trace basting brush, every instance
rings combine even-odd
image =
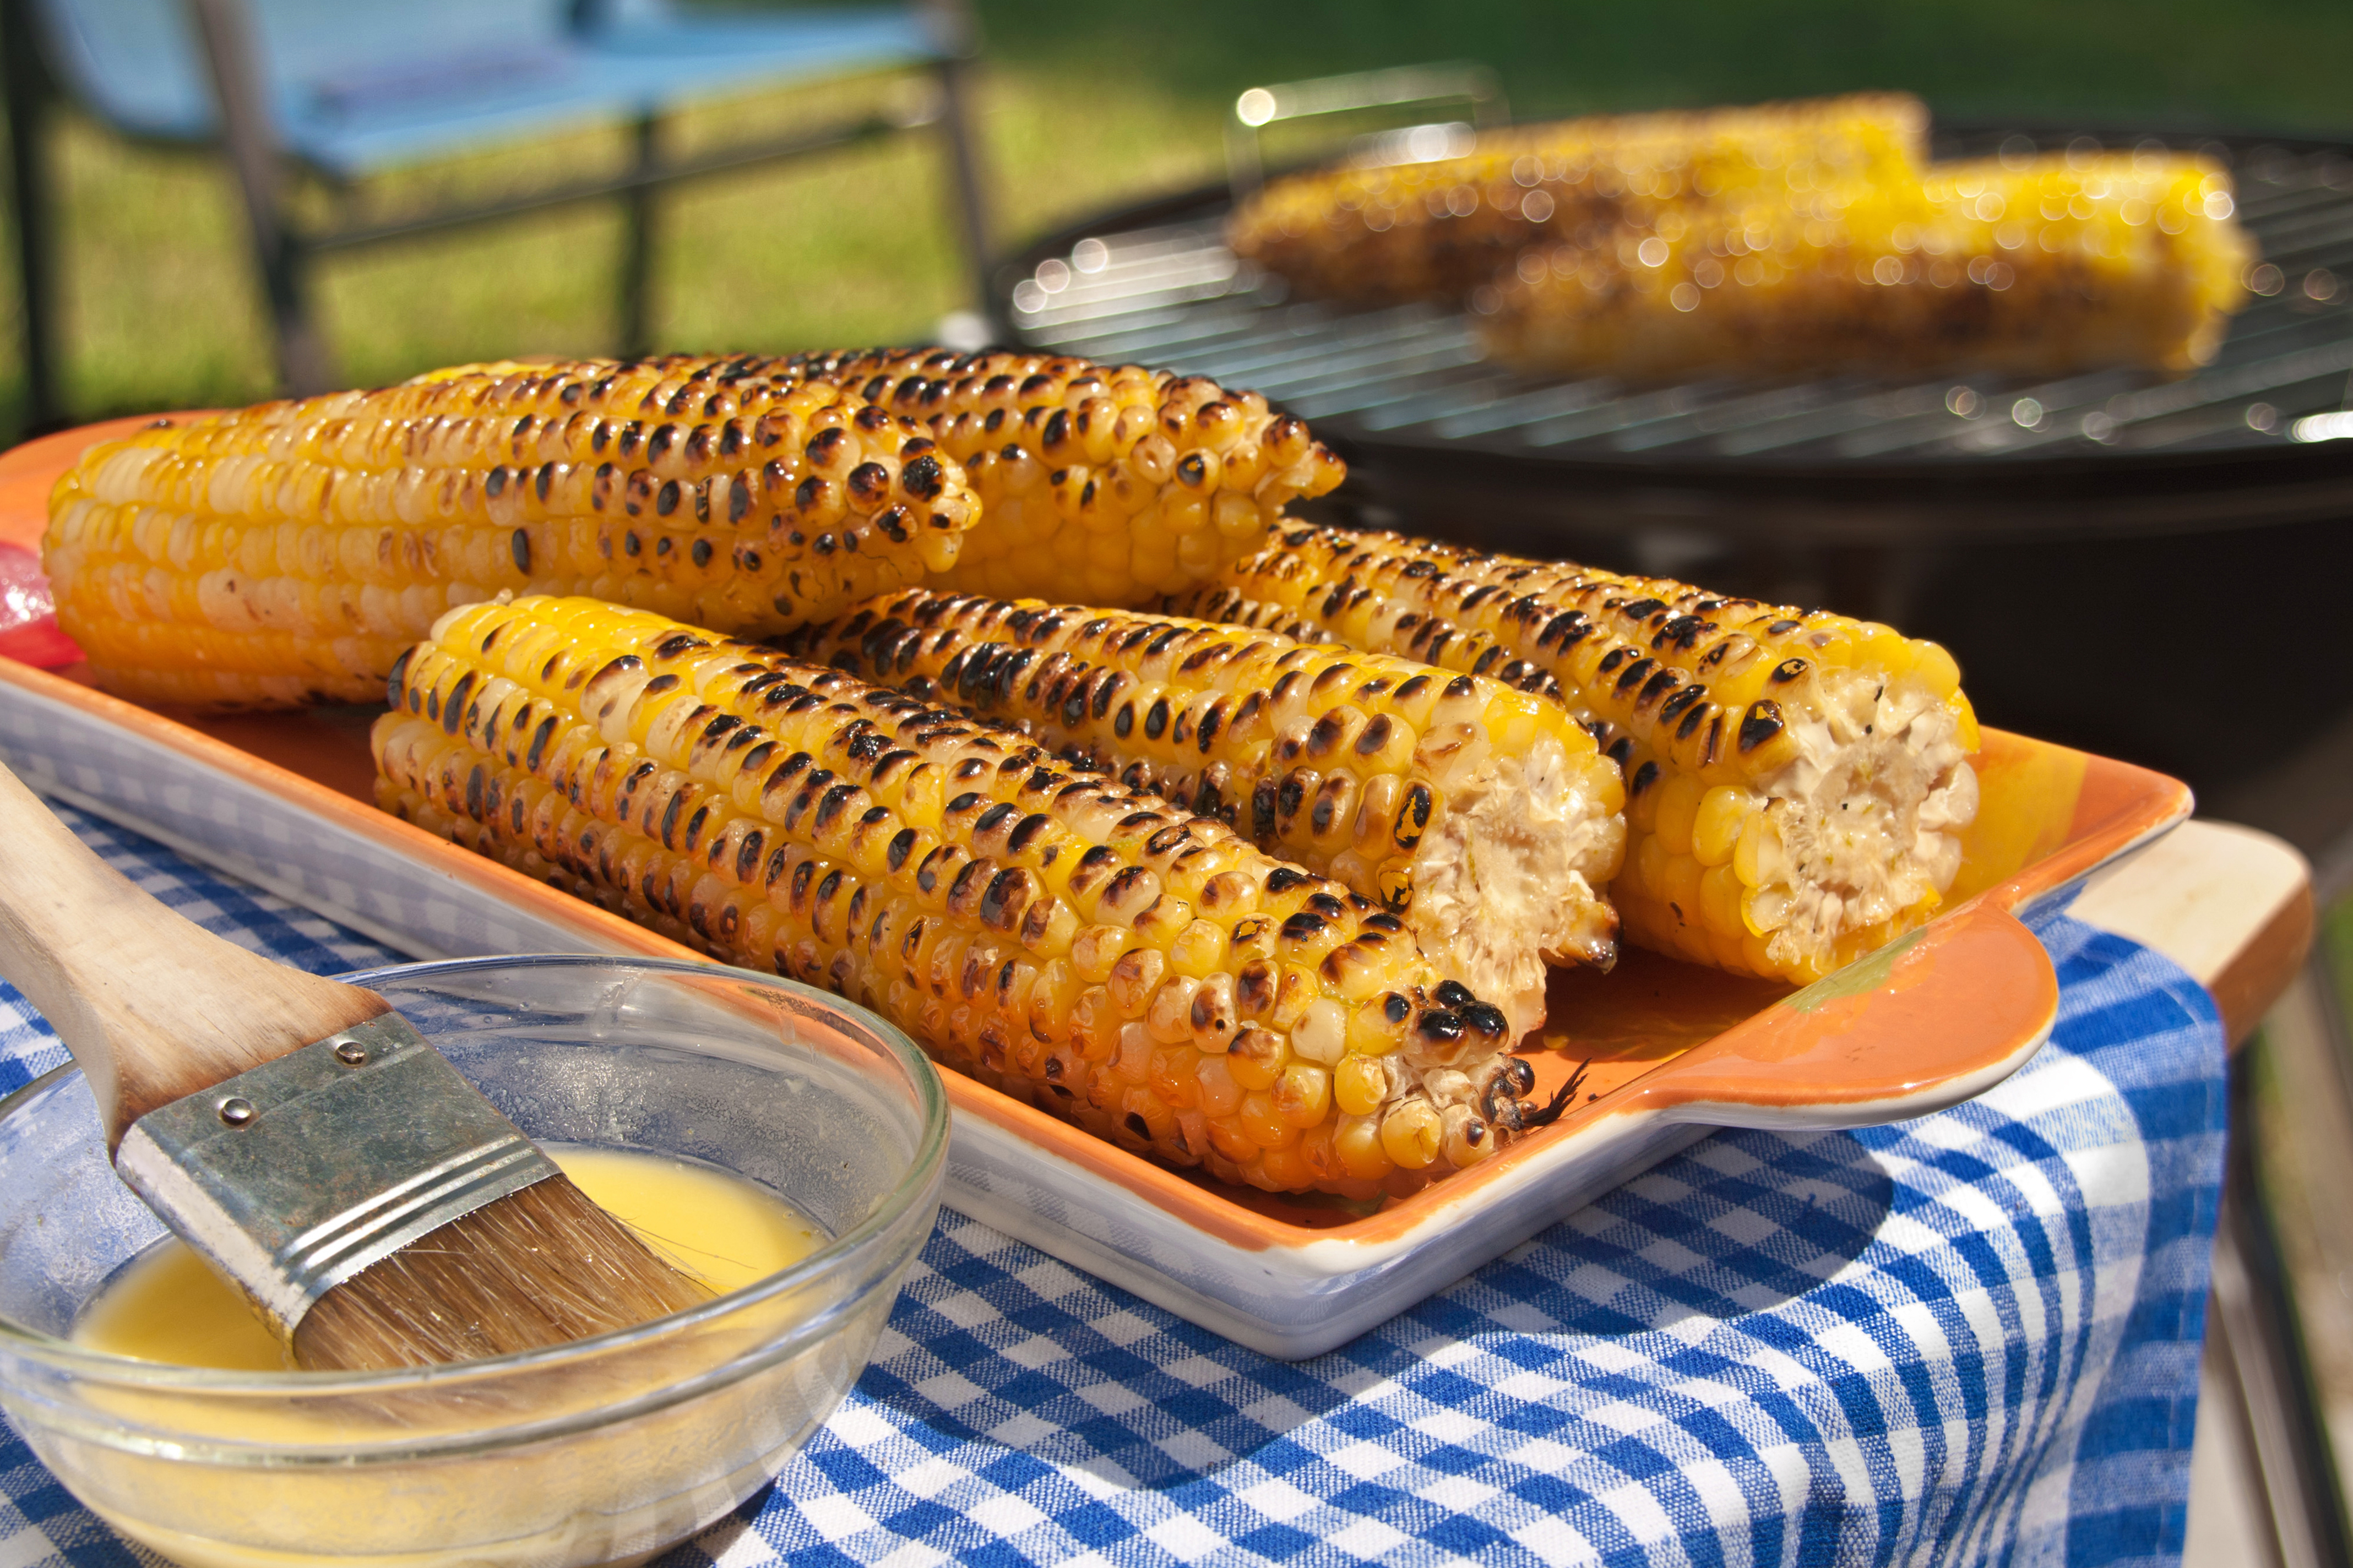
[[[466,1360],[543,1347],[611,1331],[702,1303],[709,1295],[592,1202],[377,994],[280,965],[204,931],[103,864],[15,777],[0,768],[0,972],[47,1018],[90,1081],[116,1171],[169,1226],[242,1293],[305,1370],[374,1370]]]

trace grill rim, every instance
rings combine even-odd
[[[1399,432],[1369,433],[1331,421],[1311,426],[1349,464],[1349,478],[1328,501],[1343,510],[1417,512],[1417,497],[1438,497],[1467,531],[1505,540],[1527,531],[1509,525],[1481,527],[1468,512],[1483,506],[1524,512],[1533,500],[1553,524],[1588,530],[1641,521],[1686,529],[1730,542],[1831,544],[1989,541],[2017,538],[2113,538],[2230,531],[2353,514],[2353,440],[2294,443],[2236,450],[2144,451],[2125,448],[2046,456],[1955,453],[1928,458],[1759,460],[1710,454],[1577,456],[1510,451],[1464,439]],[[2088,136],[2113,149],[2152,138],[2183,151],[2220,144],[2236,174],[2256,150],[2353,160],[2353,140],[2201,123],[1975,118],[1933,122],[1931,144],[1940,158],[2022,134],[2044,146]],[[1065,258],[1082,239],[1217,217],[1232,208],[1231,188],[1219,181],[1148,198],[1060,226],[1002,260],[991,272],[993,304],[1010,324],[1012,290],[1045,260]],[[1014,345],[1031,352],[1059,352],[1010,327]]]

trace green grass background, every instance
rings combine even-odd
[[[1909,88],[1944,114],[2353,132],[2353,7],[2339,0],[2218,4],[2211,0],[1818,0],[1806,4],[1672,0],[1649,5],[1474,0],[1423,5],[1221,0],[1125,6],[983,0],[982,136],[1001,247],[1102,208],[1219,176],[1224,108],[1247,85],[1387,65],[1472,58],[1498,68],[1518,115],[1745,100],[1862,88]],[[936,144],[923,135],[684,189],[665,198],[657,268],[659,339],[675,348],[770,349],[923,339],[942,313],[966,302]],[[271,391],[269,355],[228,182],[209,157],[127,146],[90,125],[69,121],[50,150],[61,198],[67,395],[77,416],[253,400]],[[334,258],[322,269],[322,309],[345,378],[370,384],[439,363],[504,353],[607,352],[611,347],[617,219],[592,207]],[[446,190],[486,191],[617,157],[616,138],[592,133],[380,181],[357,194],[361,210],[385,212]],[[683,146],[772,130],[875,99],[887,85],[861,82],[699,110],[676,127]],[[0,343],[0,444],[21,424],[21,369],[12,274]]]

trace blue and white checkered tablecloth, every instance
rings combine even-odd
[[[1719,1133],[1377,1330],[1315,1362],[1287,1365],[1236,1346],[955,1214],[944,1214],[855,1392],[772,1487],[662,1566],[841,1562],[1438,1563],[1767,1565],[2176,1563],[2182,1544],[2205,1293],[2225,1130],[2223,1044],[2211,999],[2160,956],[2054,914],[2038,922],[2063,984],[2053,1042],[2010,1083],[1943,1115],[1848,1134]],[[380,947],[90,818],[70,819],[117,867],[215,931],[320,973],[389,961]],[[153,1562],[110,1535],[0,1425],[0,1568]],[[63,1059],[53,1037],[0,985],[0,1093]]]

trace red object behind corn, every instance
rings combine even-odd
[[[0,540],[0,656],[40,668],[54,668],[82,660],[83,651],[58,629],[50,585],[36,553],[21,546]]]

